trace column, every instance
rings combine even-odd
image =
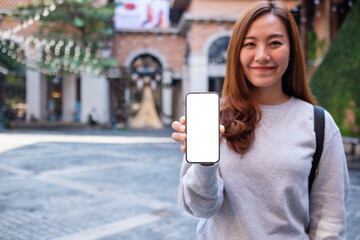
[[[65,122],[74,122],[74,116],[76,109],[75,110],[76,104],[76,76],[74,75],[64,75],[62,81],[62,121]]]
[[[189,83],[187,91],[185,94],[190,91],[208,91],[209,87],[208,86],[207,62],[207,57],[202,54],[199,53],[195,54],[191,54],[189,57],[189,76],[188,74],[189,79]]]
[[[171,84],[172,82],[171,71],[169,70],[164,70],[163,72],[162,85],[162,113],[161,117],[162,121],[165,125],[170,125],[172,121],[172,117],[173,113],[172,109],[173,97]]]
[[[43,92],[43,87],[44,83],[43,83],[41,78],[41,74],[42,73],[31,70],[27,69],[29,70],[26,70],[26,100],[27,108],[26,121],[28,122],[32,120],[36,120],[39,121],[43,120],[43,114],[44,114],[42,110],[43,102],[41,101],[46,101],[46,99]]]
[[[81,76],[81,117],[80,121],[83,123],[87,123],[89,114],[91,113],[94,108],[98,116],[98,120],[100,124],[109,124],[109,85],[107,79],[103,77],[98,77],[88,74],[83,73]]]

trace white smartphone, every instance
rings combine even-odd
[[[186,133],[186,160],[191,163],[214,163],[220,160],[220,109],[219,102],[220,98],[218,92],[191,92],[186,95],[185,100]]]

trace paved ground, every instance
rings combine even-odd
[[[110,240],[143,240],[161,240],[165,239],[178,240],[194,239],[197,220],[187,214],[177,206],[177,188],[182,155],[178,149],[177,144],[171,141],[169,128],[159,131],[129,131],[115,132],[107,131],[57,132],[0,132],[0,240],[14,240],[18,239],[31,240],[51,239],[56,240],[87,240],[91,239]],[[350,171],[352,185],[347,203],[348,239],[360,240],[360,170],[355,169]]]

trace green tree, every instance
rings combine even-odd
[[[2,66],[6,68],[8,70],[13,73],[15,72],[19,75],[23,75],[25,74],[25,70],[23,65],[6,54],[0,51],[0,66]],[[0,43],[1,47],[3,46]]]
[[[42,58],[39,62],[40,66],[58,74],[62,72],[82,72],[90,71],[94,73],[102,73],[108,67],[114,66],[116,63],[115,59],[108,58],[104,59],[101,55],[102,50],[108,47],[110,40],[114,33],[113,23],[114,7],[113,3],[102,6],[96,6],[92,0],[61,0],[57,1],[49,0],[39,0],[34,4],[26,6],[17,7],[11,14],[12,17],[25,22],[36,17],[41,24],[40,30],[34,36],[44,43],[42,50]]]
[[[358,131],[360,124],[360,41],[360,30],[359,26],[360,20],[360,2],[357,1],[332,43],[322,63],[312,77],[310,84],[313,92],[321,105],[325,107],[333,116],[335,120],[340,127],[344,135],[349,135],[360,136]],[[356,122],[352,125],[346,125],[344,121],[347,109],[351,110],[355,113]]]

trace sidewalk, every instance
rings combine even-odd
[[[109,130],[81,131],[7,131],[0,133],[0,240],[115,240],[137,240],[141,239],[152,240],[194,240],[196,227],[198,220],[188,214],[177,205],[177,189],[182,156],[178,145],[170,137],[172,131],[170,127],[160,130],[131,130],[113,132]],[[360,240],[360,207],[358,203],[360,198],[360,169],[350,169],[350,192],[346,202],[348,239]]]
[[[177,188],[182,157],[177,144],[171,140],[167,128],[160,131],[139,131],[135,130],[120,132],[103,131],[78,133],[53,131],[49,132],[41,131],[32,133],[25,131],[0,133],[0,190],[0,240],[41,240],[82,240],[99,239],[103,240],[138,239],[156,240],[160,239],[181,240],[194,239],[197,220],[184,212],[177,204]],[[8,148],[4,148],[4,143]]]
[[[141,128],[143,129],[130,128],[126,128],[128,127],[122,128],[114,129],[97,126],[81,125],[81,127],[77,127],[75,125],[71,127],[66,126],[66,127],[49,128],[43,127],[22,128],[6,129],[0,129],[0,133],[15,134],[23,133],[36,134],[57,134],[62,133],[60,134],[83,135],[103,135],[124,136],[156,136],[171,137],[171,133],[174,131],[170,126],[166,126],[161,129]]]

